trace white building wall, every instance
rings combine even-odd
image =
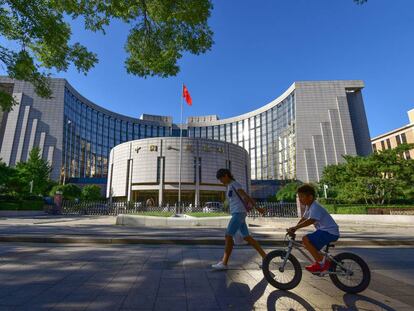
[[[164,174],[163,190],[178,190],[179,176],[179,153],[180,142],[178,137],[151,138],[132,141],[120,144],[112,149],[110,153],[108,172],[107,197],[117,197],[127,197],[128,189],[137,190],[159,190],[159,184],[162,180]],[[223,142],[203,139],[183,138],[182,167],[182,190],[196,190],[194,163],[195,156],[201,158],[201,178],[198,190],[213,190],[224,191],[225,187],[216,179],[216,173],[218,169],[226,167],[226,162],[230,161],[233,175],[247,190],[250,186],[249,156],[247,152],[239,146]],[[158,163],[158,157],[163,157],[165,161],[165,169],[160,171],[160,175],[157,179]],[[132,166],[130,170],[132,177],[128,185],[127,180],[127,168],[128,160],[132,160]]]

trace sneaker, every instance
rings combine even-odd
[[[315,262],[311,265],[309,265],[305,267],[306,270],[312,273],[321,272],[319,271],[320,269],[320,264],[316,262]]]
[[[330,261],[326,260],[324,264],[323,265],[319,264],[321,263],[315,262],[311,265],[305,267],[306,270],[312,273],[318,273],[323,272],[329,269],[331,265]]]
[[[211,267],[215,270],[227,270],[228,268],[228,266],[224,264],[224,263],[220,261],[221,262],[216,263],[218,264],[213,264]]]
[[[321,266],[321,268],[320,272],[323,272],[329,270],[331,266],[331,262],[328,260],[326,260],[324,264],[324,265]]]

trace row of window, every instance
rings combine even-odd
[[[401,145],[402,144],[406,144],[407,142],[407,138],[405,133],[403,133],[396,135],[395,138],[397,146]],[[391,141],[390,138],[386,138],[386,139],[380,141],[381,149],[381,150],[392,149]],[[407,159],[411,159],[410,153],[411,152],[407,151],[405,153],[405,158]],[[376,143],[374,143],[373,145],[372,143],[373,149],[374,152],[378,151]]]

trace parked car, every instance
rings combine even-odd
[[[223,204],[220,202],[206,202],[203,207],[203,212],[207,213],[210,212],[221,212],[223,209]]]

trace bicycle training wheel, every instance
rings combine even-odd
[[[289,290],[294,288],[300,283],[302,276],[302,270],[300,265],[297,259],[291,254],[290,254],[283,269],[281,266],[283,262],[286,255],[286,252],[282,250],[276,250],[271,252],[264,258],[263,263],[262,269],[265,277],[268,282],[273,286],[279,289],[284,290]]]
[[[330,277],[335,286],[343,291],[348,293],[355,294],[361,292],[366,289],[369,285],[371,277],[370,270],[368,266],[362,258],[352,253],[340,253],[334,257],[334,260],[341,264],[339,265],[332,261],[330,272],[333,272]]]

